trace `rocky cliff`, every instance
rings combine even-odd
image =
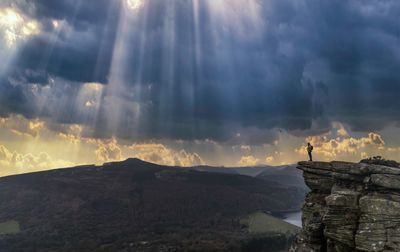
[[[400,251],[400,168],[369,164],[337,162],[326,163],[322,162],[300,162],[298,168],[303,171],[303,175],[306,183],[311,190],[308,194],[302,209],[303,213],[302,219],[303,229],[296,239],[292,247],[291,252],[304,252],[321,251],[325,252],[370,251]]]

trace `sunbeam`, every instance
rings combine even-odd
[[[197,153],[206,163],[235,165],[246,162],[264,161],[275,164],[293,162],[299,153],[295,151],[306,137],[327,134],[337,122],[358,133],[357,137],[397,125],[396,114],[398,103],[395,96],[399,79],[394,70],[399,67],[398,25],[394,24],[387,29],[383,29],[383,23],[391,23],[391,16],[396,9],[386,9],[385,5],[367,4],[368,8],[359,4],[349,5],[344,3],[338,14],[344,16],[339,22],[332,21],[326,13],[337,5],[324,3],[317,6],[308,4],[308,0],[294,3],[287,0],[170,0],[166,1],[150,0],[99,0],[96,9],[90,1],[78,0],[39,4],[35,1],[0,2],[0,103],[0,118],[15,114],[31,118],[44,119],[53,125],[63,124],[80,126],[86,138],[105,139],[115,143],[161,143]],[[400,139],[395,138],[386,152],[393,154]],[[351,36],[344,36],[342,27],[352,27]],[[359,21],[350,23],[348,15]],[[354,24],[364,27],[359,31]],[[269,153],[263,157],[262,151]],[[380,31],[367,33],[361,31]]]
[[[0,55],[1,59],[0,70],[0,78],[9,68],[15,54],[24,41],[26,41],[32,36],[39,34],[41,29],[40,25],[37,21],[30,18],[21,13],[15,8],[0,8],[0,44],[5,45],[0,47]]]
[[[129,43],[135,31],[131,24],[137,21],[137,16],[131,15],[130,9],[138,9],[141,5],[141,1],[127,1],[125,5],[129,8],[121,8],[120,11],[118,25],[115,42],[112,55],[112,59],[110,67],[110,71],[109,82],[103,98],[102,107],[106,112],[105,121],[112,133],[112,134],[116,134],[120,127],[125,124],[134,125],[138,118],[140,113],[140,104],[132,99],[135,95],[132,91],[132,83],[129,83],[126,78],[129,74],[130,68],[128,62],[132,48],[132,45]],[[134,135],[137,129],[131,128],[132,133],[130,134]],[[135,41],[139,41],[138,37]]]
[[[273,250],[282,251],[311,248],[376,251],[399,251],[400,222],[389,225],[368,244],[357,238],[361,233],[349,229],[344,240],[335,240],[327,211],[311,215],[325,230],[318,229],[317,239],[308,239],[309,231],[294,237],[299,229],[275,218],[294,210],[300,211],[308,185],[316,192],[320,183],[330,184],[343,177],[346,181],[335,186],[344,188],[352,203],[350,216],[354,221],[350,228],[361,228],[353,217],[365,219],[362,203],[371,195],[380,207],[389,199],[396,208],[392,219],[397,222],[400,198],[371,194],[366,191],[393,192],[400,188],[397,182],[400,152],[400,0],[391,0],[101,0],[0,0],[0,252],[41,251],[210,251]],[[327,186],[320,186],[324,208],[344,208],[325,195]],[[311,176],[304,185],[302,173],[296,168],[295,163]],[[308,225],[307,215],[302,214],[303,225]],[[379,174],[370,174],[375,165]],[[294,239],[295,245],[285,244]],[[279,225],[279,230],[268,228]]]
[[[144,3],[143,4],[143,0],[126,0],[127,6],[129,9],[136,10],[142,7]]]

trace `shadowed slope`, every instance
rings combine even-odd
[[[284,187],[277,183],[267,183],[260,179],[240,175],[200,172],[182,168],[161,166],[134,159],[129,159],[123,162],[108,163],[102,166],[84,166],[76,168],[64,169],[0,178],[0,223],[12,220],[20,224],[20,233],[8,236],[0,236],[0,248],[4,251],[27,251],[35,245],[39,251],[114,251],[120,248],[130,251],[152,249],[160,250],[162,246],[174,248],[189,248],[194,245],[198,248],[212,248],[224,250],[239,249],[244,242],[252,237],[240,223],[240,219],[258,210],[277,212],[292,210],[298,210],[302,202],[302,195],[296,190]]]

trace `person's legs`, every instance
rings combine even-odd
[[[309,157],[309,161],[312,161],[312,153],[310,152],[308,152]]]

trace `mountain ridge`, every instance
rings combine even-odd
[[[35,244],[37,250],[45,252],[84,251],[119,251],[122,247],[126,251],[159,251],[168,248],[174,251],[182,251],[196,248],[205,250],[210,249],[222,251],[245,251],[245,248],[254,246],[260,239],[270,245],[276,243],[280,250],[287,248],[289,238],[280,231],[276,233],[255,238],[241,220],[254,212],[277,213],[289,210],[299,211],[305,193],[297,187],[289,188],[278,183],[269,183],[262,179],[244,175],[201,172],[189,169],[152,164],[138,159],[129,159],[122,162],[111,162],[100,166],[90,165],[17,175],[0,178],[0,225],[9,228],[19,229],[18,234],[0,235],[0,250],[9,252],[26,251]]]
[[[247,175],[239,172],[241,170],[260,170],[253,176],[257,176],[261,173],[267,169],[278,169],[283,168],[289,166],[296,166],[288,164],[290,165],[271,166],[267,165],[251,166],[229,167],[221,166],[199,165],[195,166],[188,166],[164,165],[146,161],[138,158],[129,158],[119,161],[114,161],[106,162],[102,164],[84,164],[68,167],[64,167],[54,168],[46,170],[36,171],[24,173],[13,174],[11,175],[1,176],[0,179],[3,178],[17,176],[27,174],[31,174],[48,172],[55,171],[60,171],[68,169],[96,168],[99,168],[111,165],[118,165],[120,166],[126,164],[137,164],[154,166],[163,167],[175,168],[186,169],[191,169],[199,171],[210,172],[226,171],[226,173],[232,173],[236,174]]]

